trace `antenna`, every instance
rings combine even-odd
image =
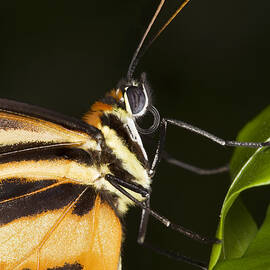
[[[163,26],[158,32],[149,42],[146,47],[142,51],[141,49],[147,36],[161,9],[165,1],[166,0],[161,0],[159,5],[156,10],[156,11],[149,24],[137,48],[133,56],[129,66],[128,68],[127,77],[128,81],[130,81],[132,77],[139,60],[145,53],[152,44],[167,27],[178,14],[188,3],[191,0],[185,0],[175,12]]]
[[[128,69],[127,76],[128,80],[131,80],[133,74],[138,63],[138,59],[137,57],[144,42],[144,41],[148,34],[151,28],[159,13],[165,1],[166,0],[161,0],[160,4],[159,5],[156,10],[156,11],[149,24],[138,46],[133,56],[129,66]]]

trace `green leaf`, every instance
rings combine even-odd
[[[213,269],[218,270],[266,270],[270,270],[270,265],[269,254],[265,255],[264,255],[253,257],[245,258],[229,260],[223,262],[217,265],[218,266]]]
[[[233,180],[224,201],[220,216],[220,221],[216,236],[223,242],[213,246],[211,257],[209,265],[209,269],[236,269],[263,269],[268,269],[268,263],[270,266],[270,256],[261,259],[262,265],[251,255],[251,257],[247,257],[257,238],[261,230],[258,233],[256,225],[253,219],[238,196],[245,190],[259,186],[270,185],[270,148],[266,147],[258,149],[250,149],[241,147],[235,150],[231,163],[231,175]],[[248,123],[240,133],[237,139],[240,141],[247,141],[256,142],[269,140],[270,136],[270,106],[259,115],[255,119]],[[269,250],[270,242],[265,243],[255,246],[260,249],[257,257],[265,256],[263,250]],[[241,261],[240,265],[245,265],[245,268],[235,268],[231,265],[236,261]],[[249,268],[250,263],[255,268]]]
[[[226,270],[230,269],[245,270],[265,270],[270,269],[270,260],[269,256],[270,248],[270,205],[267,212],[267,216],[261,228],[257,234],[255,239],[251,242],[249,247],[245,253],[241,258],[235,259],[226,260],[216,265],[215,270]]]
[[[229,212],[225,220],[224,235],[230,236],[230,238],[224,238],[223,249],[224,254],[223,255],[225,259],[232,258],[239,258],[244,254],[248,247],[250,243],[254,238],[257,232],[257,226],[253,219],[240,199],[238,198],[234,203]]]
[[[270,205],[269,206],[267,212],[267,214],[263,224],[260,229],[256,236],[257,237],[253,240],[245,254],[244,257],[260,256],[264,253],[269,256],[270,252]],[[270,262],[270,259],[268,259],[268,262]]]

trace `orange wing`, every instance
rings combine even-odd
[[[63,208],[51,211],[46,211],[42,213],[23,217],[16,219],[0,227],[0,270],[20,269],[43,270],[55,269],[94,270],[117,270],[120,262],[120,254],[122,231],[120,221],[111,207],[98,195],[93,198],[91,188],[86,187],[77,197]],[[92,209],[88,211],[91,206],[92,203]],[[87,203],[87,198],[90,199]],[[91,203],[91,198],[94,199]]]
[[[99,178],[102,169],[96,157],[99,150],[97,141],[100,136],[100,131],[82,121],[67,117],[51,111],[34,106],[8,100],[0,99],[0,262],[0,270],[95,270],[117,270],[120,260],[120,253],[122,233],[120,221],[111,206],[110,200],[104,199],[103,193],[96,192],[91,186],[91,182]],[[58,145],[59,147],[50,149],[50,145]]]

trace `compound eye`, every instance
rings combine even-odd
[[[127,88],[126,92],[128,99],[129,104],[131,111],[134,116],[143,114],[146,108],[147,104],[147,100],[144,92],[142,88],[134,86],[131,86]]]

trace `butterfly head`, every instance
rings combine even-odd
[[[124,104],[126,111],[132,115],[135,119],[140,117],[144,115],[147,111],[147,110],[152,104],[150,87],[149,86],[146,79],[145,73],[143,73],[140,80],[138,81],[133,79],[129,81],[124,79],[119,82],[118,85],[118,91],[122,91],[122,101]]]
[[[100,116],[107,114],[113,114],[123,121],[128,121],[128,119],[132,120],[136,126],[136,128],[140,134],[150,134],[154,132],[158,127],[160,123],[160,118],[159,114],[157,110],[152,104],[151,92],[151,88],[146,78],[146,74],[142,73],[139,80],[132,79],[128,80],[127,79],[123,79],[118,83],[117,87],[106,94],[104,98],[92,105],[90,112],[86,116],[85,118],[87,122],[99,128],[98,124],[100,123]],[[153,117],[152,125],[148,128],[141,128],[137,121],[147,114],[147,113],[151,113]]]
[[[146,74],[142,72],[140,80],[130,79],[123,79],[119,82],[116,90],[112,90],[108,95],[109,97],[113,97],[117,103],[118,108],[122,109],[134,120],[137,129],[140,134],[149,134],[154,132],[158,128],[160,121],[159,114],[157,110],[152,104],[151,88],[146,78]],[[151,113],[153,117],[153,121],[151,126],[147,129],[139,127],[138,120],[140,119],[148,113]]]

